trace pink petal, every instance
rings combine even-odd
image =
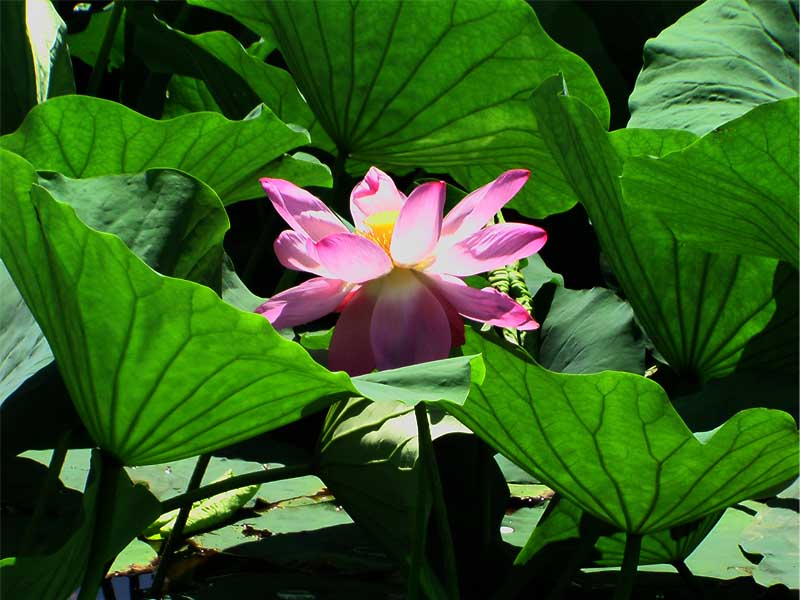
[[[393,231],[390,250],[393,259],[399,264],[412,265],[421,261],[432,252],[438,241],[441,228],[443,207],[445,202],[446,184],[442,181],[422,184],[412,192],[401,209]]]
[[[371,167],[361,182],[352,190],[350,206],[356,229],[365,230],[364,221],[369,216],[378,212],[389,211],[400,211],[405,201],[405,195],[398,191],[391,177],[375,167]]]
[[[277,257],[283,266],[290,269],[312,273],[325,276],[327,272],[320,264],[313,241],[305,235],[292,230],[284,230],[274,242],[274,250]]]
[[[334,310],[350,291],[351,287],[347,282],[318,276],[299,285],[275,295],[255,310],[268,319],[276,329],[280,329],[292,327],[312,321],[326,315]]]
[[[348,231],[346,227],[326,205],[308,192],[287,181],[279,179],[261,178],[260,182],[276,210],[292,229],[300,233],[304,233],[315,242],[327,235]]]
[[[361,375],[372,371],[375,367],[375,361],[371,347],[370,326],[377,295],[374,284],[359,290],[347,304],[336,324],[329,348],[328,368],[333,371],[343,370],[352,376]]]
[[[438,292],[463,316],[476,321],[487,323],[494,326],[527,330],[538,329],[539,324],[531,318],[525,308],[508,296],[493,288],[488,287],[480,290],[470,287],[457,278],[444,275],[430,277]]]
[[[376,243],[362,236],[351,233],[337,233],[324,238],[316,244],[317,253],[321,264],[333,277],[355,283],[360,283],[379,278],[391,271],[392,263],[385,251]]]
[[[439,276],[428,276],[418,273],[418,275],[432,293],[436,296],[445,312],[449,322],[451,338],[451,348],[459,347],[465,343],[465,330],[464,321],[462,317],[459,313],[437,288],[436,283],[430,280]],[[456,278],[451,278],[458,282],[462,281]]]
[[[443,220],[441,233],[442,241],[450,245],[457,243],[480,229],[518,192],[528,179],[531,172],[527,170],[519,169],[505,172],[493,181],[487,184],[464,197],[448,214]]]
[[[397,269],[383,282],[370,325],[372,347],[377,367],[381,369],[390,369],[428,361],[447,358],[451,347],[451,338],[449,321],[441,303],[411,270]]]
[[[532,225],[513,223],[501,223],[484,228],[451,247],[443,249],[437,254],[436,259],[425,271],[432,273],[466,276],[499,268],[536,253],[546,242],[547,236],[545,230]]]

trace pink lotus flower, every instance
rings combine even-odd
[[[463,317],[497,326],[529,330],[539,326],[521,305],[493,288],[475,289],[464,284],[462,277],[493,270],[535,253],[546,243],[546,231],[531,225],[514,223],[486,224],[519,190],[530,176],[527,170],[511,170],[467,196],[443,218],[446,185],[443,181],[421,184],[407,197],[398,190],[390,177],[373,166],[352,192],[350,204],[356,232],[351,232],[320,200],[286,180],[264,178],[260,180],[274,207],[292,229],[281,232],[274,244],[276,255],[285,267],[319,275],[297,286],[277,294],[257,309],[277,328],[287,328],[312,321],[332,312],[341,312],[329,348],[329,368],[357,375],[377,369],[388,369],[448,357],[451,348],[464,343]]]

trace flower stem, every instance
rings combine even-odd
[[[172,554],[178,546],[183,536],[183,532],[193,503],[188,502],[181,507],[172,530],[159,552],[159,562],[150,591],[158,597],[161,595],[169,562]],[[198,489],[211,458],[210,453],[199,456],[187,488],[188,492]]]
[[[449,599],[459,599],[458,576],[454,550],[443,490],[434,451],[425,403],[418,403],[415,407],[415,413],[418,430],[419,442],[419,460],[421,461],[423,470],[427,472],[428,482],[431,488],[433,509],[443,556],[445,586]]]
[[[191,490],[162,502],[162,514],[184,506],[189,506],[195,502],[225,492],[257,484],[268,483],[274,481],[294,478],[312,474],[313,470],[310,464],[303,464],[295,466],[285,467],[248,473],[236,476]]]
[[[418,474],[417,500],[415,518],[415,526],[413,532],[407,596],[408,600],[418,600],[420,596],[423,563],[427,541],[428,517],[428,505],[429,501],[427,475],[426,471],[421,464]]]
[[[614,595],[612,600],[628,600],[632,592],[638,565],[640,551],[641,549],[642,535],[637,534],[627,533],[626,538],[626,542],[621,570]]]
[[[97,96],[102,79],[107,67],[110,52],[121,18],[124,6],[124,0],[114,0],[111,16],[95,63],[92,70],[87,87],[87,95],[93,96]]]

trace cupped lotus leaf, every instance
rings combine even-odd
[[[526,99],[542,80],[561,71],[570,80],[573,93],[586,100],[606,124],[609,117],[608,103],[592,71],[582,59],[556,44],[543,30],[533,10],[523,1],[461,2],[454,1],[377,3],[309,2],[223,3],[213,0],[191,0],[193,4],[228,13],[258,33],[268,28],[275,33],[282,53],[306,101],[338,148],[339,153],[356,162],[378,165],[386,169],[423,168],[433,172],[448,172],[466,189],[476,189],[510,168],[531,168],[531,181],[514,199],[511,206],[528,216],[539,217],[567,210],[577,199],[554,165]]]
[[[51,172],[39,172],[37,181],[58,200],[71,205],[83,222],[95,229],[118,235],[137,256],[161,274],[189,279],[219,290],[223,238],[228,227],[227,215],[217,195],[206,185],[185,173],[168,169],[151,169],[144,173],[73,179]],[[26,393],[24,398],[12,397],[12,408],[2,402],[23,383],[52,361],[53,357],[43,333],[9,276],[0,277],[1,296],[0,319],[3,323],[0,335],[0,353],[5,354],[0,371],[0,400],[3,419],[16,419],[15,427],[4,440],[17,448],[16,440],[38,444],[39,435],[31,435],[29,427],[41,434],[53,427],[65,430],[72,426],[73,419],[63,418],[66,410],[58,374],[53,370],[40,374],[36,387],[39,392]],[[224,299],[245,294],[243,283],[235,287],[231,281],[223,292]],[[42,410],[62,418],[49,420],[47,426],[41,423]],[[48,385],[47,393],[39,385]],[[247,308],[254,310],[258,302]]]
[[[222,242],[229,225],[227,215],[218,197],[211,188],[188,174],[171,169],[149,169],[142,173],[100,176],[75,180],[53,172],[40,172],[37,183],[47,190],[54,199],[70,205],[83,223],[94,229],[116,235],[145,263],[161,274],[198,282],[219,291],[223,253]]]
[[[677,240],[654,214],[629,208],[623,200],[620,178],[629,151],[656,157],[676,151],[694,139],[689,133],[666,130],[623,130],[608,135],[589,108],[578,99],[560,95],[564,88],[558,78],[552,78],[540,87],[532,99],[545,137],[566,179],[580,197],[596,231],[601,246],[640,324],[676,373],[705,380],[725,376],[736,370],[756,369],[797,372],[797,271],[771,258],[707,253]],[[742,179],[741,188],[749,190],[750,182]],[[691,178],[689,170],[682,177]]]
[[[75,406],[96,442],[127,464],[155,463],[209,451],[297,419],[308,410],[321,407],[340,391],[355,392],[344,373],[333,374],[316,364],[298,345],[283,340],[261,316],[240,311],[222,301],[211,289],[186,281],[161,276],[140,261],[117,237],[89,230],[77,217],[71,207],[54,201],[44,188],[31,185],[34,170],[21,159],[3,151],[3,172],[15,172],[15,188],[4,190],[2,218],[2,257],[47,337]]]
[[[646,43],[644,49],[644,65],[629,101],[631,116],[628,127],[667,129],[685,129],[701,135],[761,104],[798,95],[798,13],[796,0],[708,0],[686,14],[674,24]]]
[[[54,171],[73,178],[141,172],[149,168],[173,168],[185,171],[208,184],[226,204],[249,198],[259,198],[264,196],[257,179],[262,176],[276,176],[285,160],[294,161],[292,157],[284,157],[285,153],[310,141],[307,133],[282,123],[270,110],[263,107],[248,118],[240,121],[230,121],[215,113],[192,114],[165,121],[155,121],[119,104],[96,98],[72,95],[53,99],[32,109],[18,130],[0,139],[0,147],[18,154],[30,162],[37,170]],[[295,172],[297,185],[330,185],[330,173],[322,164],[305,161]]]
[[[749,497],[754,497],[798,475],[797,426],[786,412],[760,408],[742,411],[730,419],[703,443],[693,436],[674,409],[660,385],[637,375],[609,371],[590,375],[573,375],[550,372],[531,361],[523,351],[469,331],[465,351],[483,354],[487,373],[483,385],[474,386],[464,406],[444,402],[446,409],[496,449],[587,512],[628,533],[647,534],[694,521]]]
[[[661,158],[637,157],[625,161],[622,184],[625,201],[635,211],[655,211],[679,240],[694,243],[706,251],[757,255],[778,258],[797,267],[800,250],[798,246],[798,99],[794,97],[758,107],[706,136],[688,148]]]

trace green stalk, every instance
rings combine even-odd
[[[108,26],[104,35],[97,59],[92,70],[87,87],[87,95],[93,96],[97,96],[100,84],[107,67],[111,48],[121,19],[124,4],[123,0],[115,0]]]
[[[599,537],[599,532],[593,531],[582,532],[578,544],[547,597],[550,600],[557,600],[563,597],[571,580],[573,575],[585,564],[593,551]]]
[[[187,506],[191,507],[194,502],[225,492],[257,484],[268,483],[273,481],[296,478],[314,473],[310,463],[300,465],[253,472],[236,476],[195,489],[191,490],[162,502],[161,509],[163,514],[175,509]]]
[[[184,529],[193,503],[189,502],[181,507],[172,530],[159,552],[159,562],[151,588],[151,593],[154,593],[157,597],[161,595],[168,564],[173,553],[179,545],[182,539]],[[188,492],[198,489],[211,458],[210,454],[201,455],[198,459],[187,487]]]
[[[626,542],[621,570],[614,595],[612,600],[628,600],[632,592],[637,571],[642,539],[642,535],[636,534],[626,533]]]
[[[27,529],[21,545],[24,554],[33,552],[34,537],[39,528],[47,507],[48,501],[54,490],[64,463],[72,433],[71,428],[60,436],[53,451],[46,476],[39,493],[31,520]]]
[[[427,473],[421,462],[418,474],[417,502],[413,534],[407,596],[408,600],[416,600],[420,599],[423,564],[427,542],[428,514],[428,490]]]
[[[98,548],[106,547],[110,523],[117,492],[116,486],[118,474],[123,468],[121,463],[114,457],[102,450],[99,450],[101,458],[100,478],[95,510],[94,531],[92,535],[91,552],[96,553]],[[95,600],[97,593],[110,564],[97,560],[97,556],[90,554],[87,567],[81,586],[78,600]]]
[[[687,566],[684,560],[679,560],[671,564],[673,564],[676,569],[689,588],[693,591],[696,597],[703,597],[704,593],[703,589],[698,580]]]
[[[435,516],[441,548],[443,555],[445,587],[450,599],[459,599],[458,576],[454,550],[443,490],[434,451],[425,403],[418,403],[415,407],[415,413],[418,430],[419,442],[419,459],[422,463],[422,467],[427,473],[432,495],[433,511]]]

